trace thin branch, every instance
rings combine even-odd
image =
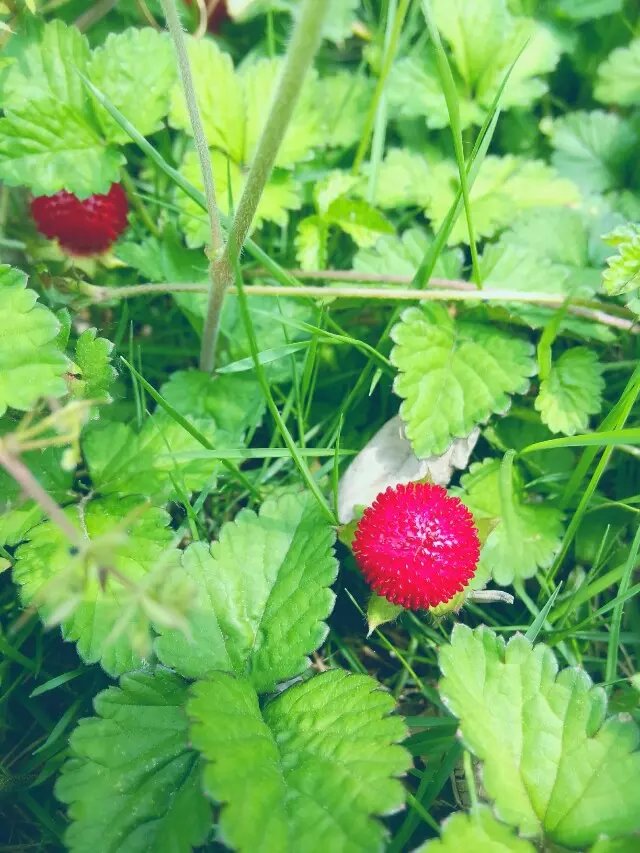
[[[218,284],[218,289],[211,288],[202,339],[201,360],[201,370],[212,371],[215,361],[215,353],[224,294],[233,281],[234,266],[246,239],[259,202],[274,165],[277,154],[300,94],[305,76],[312,63],[320,43],[322,23],[329,4],[320,0],[302,0],[297,19],[286,55],[282,72],[268,116],[258,143],[245,185],[239,201],[222,259],[215,264],[215,273]]]
[[[423,290],[412,288],[390,287],[383,288],[350,286],[339,287],[307,286],[252,285],[243,288],[248,296],[285,297],[303,299],[353,299],[394,301],[449,301],[501,303],[510,302],[555,307],[563,306],[566,297],[546,293],[494,290],[479,291],[467,282],[442,279],[431,279],[433,289]],[[177,283],[145,284],[120,287],[99,286],[81,283],[76,290],[94,303],[99,303],[141,296],[178,292],[204,293],[208,291],[208,285],[199,283]],[[568,306],[568,312],[617,329],[635,334],[640,333],[640,328],[637,321],[606,313],[598,302],[576,302]],[[230,287],[227,291],[234,293],[236,288]]]

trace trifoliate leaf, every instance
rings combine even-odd
[[[536,848],[529,842],[518,837],[510,827],[498,821],[487,806],[479,805],[469,813],[455,812],[442,823],[440,839],[428,841],[414,852],[417,853],[459,853],[464,850],[486,853],[535,853]]]
[[[381,163],[376,176],[375,189],[375,202],[379,207],[394,209],[409,206],[426,207],[429,201],[430,187],[430,170],[425,157],[418,153],[406,149],[392,148]]]
[[[605,242],[617,249],[617,254],[607,259],[607,268],[603,274],[603,286],[608,293],[616,295],[633,291],[640,286],[640,225],[630,224],[626,226],[622,226],[604,237]]]
[[[385,831],[373,816],[397,811],[404,799],[403,788],[396,778],[409,766],[409,755],[397,744],[406,734],[401,719],[390,715],[395,701],[371,678],[334,669],[288,689],[261,708],[251,683],[224,673],[213,673],[209,680],[196,683],[187,710],[192,720],[191,740],[205,757],[204,786],[211,796],[224,804],[220,818],[220,829],[223,842],[241,853],[251,853],[259,849],[265,853],[316,853],[319,838],[328,850],[350,852],[383,850]]]
[[[588,426],[589,415],[599,414],[602,404],[602,392],[604,388],[604,381],[602,377],[602,367],[595,352],[585,347],[575,347],[566,351],[553,363],[549,376],[541,380],[539,393],[534,406],[541,414],[542,422],[547,425],[552,432],[570,435],[585,431]]]
[[[84,85],[78,71],[85,72],[90,54],[87,38],[76,28],[67,25],[60,20],[52,20],[44,26],[38,39],[29,44],[14,57],[11,65],[1,79],[0,91],[3,109],[21,112],[26,105],[34,105],[37,113],[37,103],[45,101],[51,104],[70,106],[81,112],[86,111],[86,95]]]
[[[454,628],[450,645],[440,648],[440,665],[444,675],[439,691],[452,712],[459,718],[463,740],[483,763],[483,785],[495,804],[497,816],[516,827],[525,835],[544,834],[545,838],[560,845],[583,849],[603,835],[616,837],[640,830],[640,789],[636,783],[640,770],[639,734],[637,725],[630,718],[606,717],[606,695],[602,688],[594,687],[587,673],[574,667],[558,672],[558,663],[552,651],[542,643],[535,646],[518,634],[507,643],[484,626],[473,630],[459,623]]]
[[[361,199],[351,199],[341,196],[333,201],[329,206],[326,213],[327,222],[337,226],[351,236],[358,246],[366,248],[373,246],[381,235],[394,233],[393,227],[383,214]]]
[[[105,338],[96,337],[97,329],[91,328],[84,331],[77,340],[75,350],[74,361],[80,372],[79,376],[72,379],[71,390],[73,395],[81,399],[110,400],[109,390],[116,376],[116,372],[111,362],[111,354],[114,344]]]
[[[424,230],[418,227],[414,227],[405,231],[401,237],[381,237],[371,249],[360,249],[354,258],[353,266],[356,271],[376,274],[403,275],[410,277],[414,275],[425,255],[431,242]],[[463,257],[459,249],[443,250],[439,255],[432,274],[437,277],[455,279],[460,277]]]
[[[631,153],[638,145],[638,137],[630,123],[616,115],[597,110],[590,112],[572,112],[554,119],[544,119],[541,128],[549,135],[553,148],[552,163],[561,175],[572,180],[586,193],[597,193],[625,185],[625,172]]]
[[[64,765],[55,789],[57,798],[68,805],[71,824],[65,834],[67,849],[73,853],[90,853],[97,850],[133,853],[187,853],[204,842],[211,824],[211,810],[201,789],[202,762],[197,752],[189,746],[186,713],[187,686],[178,676],[160,669],[153,673],[137,673],[123,676],[118,687],[111,687],[99,694],[94,701],[96,717],[82,719],[70,737],[71,757]]]
[[[160,501],[176,495],[172,478],[176,478],[187,492],[199,491],[213,478],[219,463],[212,459],[181,460],[179,454],[203,450],[202,445],[163,410],[146,419],[140,430],[121,422],[91,422],[83,433],[82,447],[94,488],[102,495],[144,495]],[[210,418],[191,418],[193,425],[215,446],[229,446],[229,439]]]
[[[273,174],[266,186],[259,203],[253,223],[254,228],[260,227],[263,221],[272,221],[281,226],[287,225],[289,211],[299,209],[302,203],[300,186],[292,178],[289,173],[280,170]],[[211,159],[219,208],[226,215],[229,211],[229,191],[236,206],[242,193],[245,178],[240,168],[219,151],[212,151]],[[206,215],[195,201],[180,191],[176,194],[175,202],[180,212],[179,221],[188,246],[194,248],[208,244],[210,240],[210,226]],[[199,189],[204,188],[196,151],[188,151],[183,161],[180,171],[183,177]]]
[[[513,583],[514,579],[526,579],[533,576],[538,568],[549,568],[561,544],[562,526],[562,513],[550,505],[537,502],[525,503],[522,498],[522,480],[516,471],[511,483],[501,485],[501,466],[498,460],[487,459],[482,462],[474,464],[461,479],[463,490],[458,494],[478,520],[491,520],[495,525],[483,545],[480,560],[481,567],[491,573],[497,583],[504,586]]]
[[[67,389],[64,377],[67,367],[67,360],[57,347],[56,339],[61,325],[53,313],[43,305],[37,303],[38,294],[27,286],[27,275],[6,265],[0,265],[0,416],[10,407],[27,412],[41,396],[59,397],[64,395]]]
[[[165,400],[184,416],[191,418],[212,419],[217,427],[227,433],[231,440],[241,442],[247,430],[255,428],[260,422],[265,406],[263,394],[256,379],[249,375],[221,375],[215,376],[196,370],[174,372],[161,388],[161,393]]]
[[[594,93],[596,99],[605,103],[612,103],[626,106],[640,103],[640,38],[636,38],[625,47],[616,48],[599,67]]]
[[[40,522],[43,517],[43,511],[35,501],[25,499],[18,484],[4,469],[0,467],[0,545],[14,546],[24,539],[28,530]],[[27,466],[38,482],[55,501],[60,504],[68,503],[72,493],[73,473],[62,468],[62,448],[49,447],[42,450],[32,451],[22,454],[21,460]]]
[[[166,574],[175,572],[176,552],[171,546],[172,532],[166,528],[170,518],[163,510],[148,507],[139,499],[108,498],[70,507],[65,512],[71,523],[82,533],[83,550],[75,554],[65,535],[53,522],[46,521],[28,532],[29,541],[18,548],[13,575],[25,604],[36,606],[45,622],[61,622],[65,640],[75,641],[81,658],[88,663],[99,662],[110,675],[117,675],[140,667],[144,661],[140,652],[144,644],[148,645],[149,617],[145,615],[143,590],[149,592],[153,577],[164,583]]]
[[[452,319],[444,307],[431,305],[407,309],[390,334],[396,345],[391,354],[391,360],[399,371],[393,389],[404,400],[399,411],[417,457],[426,457],[445,452],[452,439],[466,437],[476,425],[485,421],[492,413],[503,412],[509,407],[511,394],[525,392],[529,384],[529,378],[535,371],[531,344],[488,327]]]
[[[190,545],[183,555],[182,570],[196,586],[197,594],[189,618],[189,632],[163,631],[156,643],[156,652],[162,662],[189,677],[201,677],[217,669],[243,674],[259,692],[270,691],[279,682],[299,674],[307,665],[306,656],[319,647],[328,632],[324,621],[332,610],[335,596],[329,588],[338,573],[332,549],[334,535],[312,497],[289,494],[263,503],[259,515],[243,509],[233,522],[223,525],[219,540],[208,547],[203,542]]]
[[[328,225],[322,216],[314,215],[303,219],[298,223],[295,238],[296,258],[301,269],[306,270],[314,270],[326,268],[326,247],[328,235]]]
[[[540,161],[527,160],[509,155],[501,158],[492,156],[485,158],[471,191],[471,209],[476,236],[490,237],[512,223],[517,213],[528,208],[539,207],[561,207],[577,203],[580,197],[577,187],[571,181],[559,177],[553,169]],[[455,198],[458,184],[458,172],[454,163],[444,162],[432,166],[430,189],[430,199],[426,209],[435,229],[441,226]],[[460,216],[454,225],[449,238],[449,245],[469,241],[465,218]]]
[[[34,195],[52,195],[63,188],[83,199],[95,193],[107,194],[112,183],[119,181],[120,167],[126,160],[118,150],[106,147],[99,134],[79,109],[52,100],[27,104],[19,111],[6,111],[4,118],[0,119],[0,179],[11,186],[27,186]]]
[[[149,28],[131,28],[119,33],[110,33],[105,42],[94,51],[87,68],[87,75],[97,87],[135,126],[140,133],[148,135],[160,129],[169,109],[169,97],[176,78],[176,60],[168,35]],[[101,108],[96,106],[96,115],[103,129],[105,138],[110,142],[124,144],[130,142],[130,136]],[[144,98],[140,90],[141,80],[144,80]]]

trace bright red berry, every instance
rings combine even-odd
[[[475,572],[479,558],[480,544],[471,513],[459,499],[449,496],[444,488],[429,484],[412,483],[387,488],[364,513],[357,526],[352,546],[356,560],[370,586],[380,595],[392,602],[411,609],[431,608],[449,601],[468,584]]]
[[[83,256],[101,253],[107,250],[127,227],[128,202],[125,193],[120,184],[114,183],[106,195],[96,194],[82,200],[67,191],[63,190],[51,196],[34,197],[31,202],[31,212],[39,231],[50,239],[57,239],[64,250],[70,254]]]

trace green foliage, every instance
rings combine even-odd
[[[549,207],[563,207],[577,202],[580,196],[577,187],[569,180],[559,177],[553,169],[541,161],[534,161],[508,155],[504,157],[489,156],[484,161],[470,194],[474,228],[478,237],[491,237],[512,223],[516,213],[532,208]],[[426,206],[426,211],[436,229],[441,226],[454,199],[457,188],[457,168],[452,162],[444,161],[433,166],[430,184],[430,198]],[[466,222],[461,216],[452,229],[448,241],[450,245],[468,241]]]
[[[10,407],[27,412],[42,396],[59,397],[66,393],[67,388],[64,378],[68,362],[56,343],[56,338],[60,329],[60,322],[49,309],[37,302],[38,298],[37,292],[27,287],[27,275],[4,264],[0,268],[0,417]]]
[[[640,39],[635,39],[626,46],[617,48],[612,52],[600,66],[594,92],[596,99],[602,102],[623,105],[637,105],[640,101]]]
[[[457,853],[461,850],[487,851],[487,853],[534,853],[536,848],[529,842],[516,836],[510,828],[497,820],[487,806],[478,806],[469,813],[456,812],[445,821],[442,827],[440,839],[428,842],[418,849],[417,853]]]
[[[525,392],[529,385],[529,377],[536,371],[528,342],[506,335],[490,327],[467,321],[456,321],[440,306],[429,305],[422,308],[408,308],[392,332],[395,347],[390,357],[399,372],[394,385],[395,392],[403,398],[400,413],[416,455],[423,458],[444,452],[453,438],[466,436],[476,425],[485,421],[492,413],[505,411],[509,406],[511,394]]]
[[[82,547],[71,548],[63,531],[49,520],[27,531],[28,542],[18,547],[13,574],[25,604],[36,606],[43,620],[51,625],[61,621],[64,639],[76,642],[79,655],[88,663],[99,662],[109,674],[116,675],[141,667],[149,650],[149,615],[167,617],[161,598],[168,596],[166,603],[178,603],[177,586],[170,581],[177,561],[177,553],[172,546],[173,533],[167,529],[168,515],[162,510],[150,507],[138,498],[104,498],[76,505],[66,510],[66,515],[82,536]]]
[[[604,238],[607,243],[617,249],[617,254],[607,259],[607,268],[603,274],[603,282],[605,290],[611,294],[627,293],[636,289],[640,286],[640,226],[631,224],[621,227],[610,233]]]
[[[333,608],[334,596],[329,587],[336,577],[337,567],[332,551],[334,536],[313,497],[292,494],[263,503],[259,515],[245,509],[221,530],[219,541],[208,547],[202,543],[194,543],[183,553],[182,570],[198,591],[189,616],[188,631],[162,631],[155,650],[162,662],[188,677],[201,677],[214,670],[224,670],[243,675],[260,692],[272,690],[277,683],[300,673],[307,665],[306,656],[321,645],[328,631],[324,622]]]
[[[602,392],[604,388],[604,381],[602,377],[602,367],[595,352],[584,347],[574,347],[564,352],[553,364],[548,376],[542,379],[538,396],[535,402],[535,407],[541,414],[542,422],[547,425],[552,432],[573,435],[578,432],[583,432],[587,429],[589,416],[599,413],[602,403]]]
[[[117,374],[111,363],[111,353],[113,349],[113,345],[109,340],[96,336],[97,331],[94,327],[86,330],[81,334],[76,343],[74,361],[80,372],[78,377],[73,380],[71,387],[72,394],[78,398],[95,400],[110,401],[109,390]]]
[[[480,564],[501,586],[534,576],[538,568],[548,568],[560,546],[562,530],[561,513],[553,506],[536,502],[525,502],[522,497],[522,479],[516,469],[512,482],[501,482],[501,466],[497,460],[486,459],[481,462],[472,464],[468,473],[462,476],[460,497],[472,512],[477,522],[488,521],[492,528],[482,548]]]
[[[224,804],[219,823],[224,842],[239,851],[317,851],[319,838],[329,849],[354,851],[382,849],[385,834],[380,824],[371,816],[393,812],[403,804],[403,790],[396,778],[408,768],[408,754],[396,744],[405,736],[404,723],[397,717],[389,716],[395,703],[370,677],[332,670],[289,688],[261,708],[251,683],[225,673],[216,673],[196,684],[187,710],[192,719],[191,740],[207,760],[203,785],[211,796]],[[251,784],[253,777],[259,777],[260,785]]]
[[[555,654],[544,644],[534,645],[518,634],[507,643],[484,626],[473,630],[458,624],[452,632],[451,645],[442,647],[439,662],[444,675],[440,693],[452,712],[459,718],[463,740],[483,763],[483,784],[500,818],[527,835],[543,835],[554,843],[582,849],[604,835],[615,837],[640,830],[640,792],[635,784],[640,767],[639,735],[637,725],[631,719],[606,715],[606,695],[582,669],[568,668],[559,672]]]
[[[152,673],[135,673],[123,676],[119,687],[111,687],[99,694],[94,701],[96,716],[81,720],[70,739],[71,757],[64,765],[56,787],[56,796],[68,806],[72,822],[64,837],[68,848],[73,853],[123,850],[138,853],[152,849],[160,853],[189,853],[195,845],[203,843],[209,830],[212,814],[200,786],[201,762],[199,755],[189,744],[185,704],[187,696],[186,684],[176,675],[160,669]]]

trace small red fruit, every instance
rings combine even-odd
[[[366,579],[375,592],[392,602],[411,609],[427,609],[448,602],[467,585],[475,573],[480,553],[480,544],[471,513],[459,499],[449,496],[444,488],[429,484],[412,483],[387,488],[364,513],[357,526],[352,546],[356,560]]]
[[[31,202],[31,212],[39,231],[50,239],[57,239],[63,250],[73,255],[85,256],[105,252],[127,227],[128,202],[125,193],[120,184],[114,183],[106,195],[96,194],[82,200],[67,191],[63,190],[51,196],[34,197]]]

